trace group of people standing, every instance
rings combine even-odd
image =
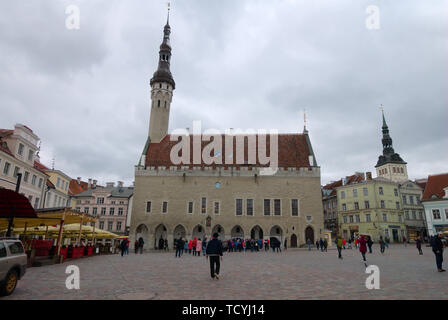
[[[204,238],[202,241],[200,237],[198,240],[195,236],[193,240],[188,241],[187,242],[185,238],[182,237],[178,239],[175,239],[175,248],[176,250],[175,257],[180,257],[185,253],[193,254],[193,256],[201,256],[201,251],[204,256],[207,243],[207,238]]]

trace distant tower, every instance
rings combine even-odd
[[[406,163],[394,150],[392,144],[392,139],[389,134],[389,130],[384,116],[384,110],[382,110],[383,125],[382,128],[383,137],[382,139],[383,151],[383,155],[380,155],[377,163],[375,167],[377,172],[377,176],[385,178],[390,180],[394,182],[402,182],[408,180],[407,168]]]
[[[158,143],[167,135],[169,122],[170,106],[172,100],[173,92],[175,85],[170,69],[171,50],[170,41],[170,35],[171,29],[169,23],[169,8],[167,22],[164,28],[164,35],[162,44],[160,46],[158,68],[150,81],[151,89],[151,107],[149,129],[149,139],[151,143]]]

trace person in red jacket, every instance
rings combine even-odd
[[[188,244],[189,255],[190,254],[191,254],[193,246],[193,243],[191,239]]]
[[[359,240],[359,251],[361,252],[363,260],[363,261],[366,265],[366,259],[365,254],[367,251],[367,241],[366,241],[364,236],[362,235]]]

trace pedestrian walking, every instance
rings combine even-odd
[[[435,255],[436,260],[436,264],[438,271],[439,272],[443,272],[447,271],[442,268],[443,259],[443,246],[442,239],[443,235],[440,231],[437,235],[432,237],[431,243],[432,249]]]
[[[418,238],[417,236],[416,242],[416,246],[418,250],[420,255],[423,255],[422,249],[421,247],[422,243],[420,235]]]
[[[287,249],[287,239],[285,239],[284,244],[284,248],[286,252]]]
[[[328,243],[327,239],[324,239],[323,245],[324,247],[324,251],[327,252]]]
[[[319,249],[319,242],[320,241],[316,240],[316,245],[318,251]]]
[[[335,242],[337,247],[338,253],[338,257],[339,259],[343,259],[342,255],[342,251],[343,243],[342,238],[338,237],[337,236]]]
[[[379,240],[380,248],[380,252],[383,254],[385,250],[385,242],[382,237],[381,235]]]
[[[205,254],[205,252],[207,243],[207,239],[206,236],[202,242],[202,252],[204,256]]]
[[[368,236],[367,243],[367,245],[369,249],[369,253],[371,254],[372,252],[372,248],[373,242],[370,236]]]
[[[144,241],[142,237],[140,237],[138,241],[139,241],[139,244],[138,247],[141,255],[143,253]]]
[[[390,241],[389,237],[386,236],[385,239],[385,245],[388,250],[390,242]]]
[[[202,247],[202,242],[200,238],[199,238],[197,242],[196,248],[197,256],[200,256],[201,255]]]
[[[346,240],[344,239],[342,239],[343,244],[343,248],[345,251],[346,247]]]
[[[311,251],[311,240],[308,238],[307,240],[308,250]]]
[[[135,255],[136,253],[137,255],[139,247],[139,243],[137,239],[134,244]]]
[[[359,250],[361,253],[363,260],[364,263],[367,268],[365,253],[366,255],[367,249],[367,241],[365,239],[364,235],[362,235],[359,240]]]
[[[319,246],[322,253],[324,249],[324,246],[322,238],[320,238],[319,242]]]
[[[123,258],[123,256],[126,252],[127,239],[123,239],[121,243],[120,244],[121,255]]]
[[[220,259],[222,262],[223,250],[221,241],[218,240],[219,235],[218,233],[214,233],[212,239],[208,242],[206,250],[206,258],[207,260],[210,256],[210,266],[211,278],[219,280],[220,266]]]
[[[353,239],[349,238],[348,243],[348,248],[351,249],[352,249],[352,240]]]
[[[405,248],[407,244],[406,243],[407,240],[405,236],[403,236],[403,243]]]

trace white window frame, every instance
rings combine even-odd
[[[268,198],[263,198],[263,216],[272,216],[272,201],[273,203],[272,199]],[[269,200],[269,215],[266,215],[266,209],[265,211],[266,206],[265,201],[268,200]]]
[[[167,214],[168,212],[168,200],[162,200],[161,207],[161,214]],[[166,204],[166,212],[163,212],[163,206],[165,202]]]
[[[291,200],[290,203],[291,216],[294,217],[298,217],[300,216],[299,203],[300,203],[298,198],[292,198],[294,199],[289,199]],[[296,200],[297,202],[297,215],[293,215],[293,200]],[[327,209],[330,209],[330,202],[328,202],[328,206],[329,208]]]
[[[187,202],[187,208],[186,213],[191,215],[194,214],[194,208],[195,204],[194,200],[190,200],[188,201]],[[192,211],[190,214],[189,209],[189,204],[192,203]]]
[[[153,207],[153,201],[151,200],[146,200],[145,203],[145,213],[148,214],[152,213],[153,209],[152,211]],[[150,209],[148,213],[148,210],[148,201],[150,204]]]
[[[246,198],[245,200],[246,204],[245,208],[246,212],[246,216],[251,217],[255,216],[255,198],[251,197],[250,198]],[[248,205],[247,207],[247,202],[248,200],[252,200],[252,215],[248,215],[247,213]]]
[[[282,199],[280,198],[274,198],[273,201],[273,216],[276,216],[281,217],[282,215],[283,208],[282,207]],[[275,214],[275,201],[278,200],[279,200],[280,204],[280,214],[278,215]]]
[[[214,200],[213,203],[213,215],[221,215],[221,201],[217,200]],[[215,212],[215,204],[218,203],[218,213]]]
[[[235,216],[236,216],[240,217],[245,215],[244,204],[244,198],[242,197],[237,197],[239,198],[235,198],[235,209],[234,213],[235,211]],[[241,215],[237,215],[237,200],[241,200]]]
[[[206,196],[201,196],[200,201],[200,214],[205,215],[207,215],[208,211],[207,209],[208,205],[208,201]],[[205,198],[205,212],[202,212],[203,207],[203,203],[202,202],[203,198]]]

